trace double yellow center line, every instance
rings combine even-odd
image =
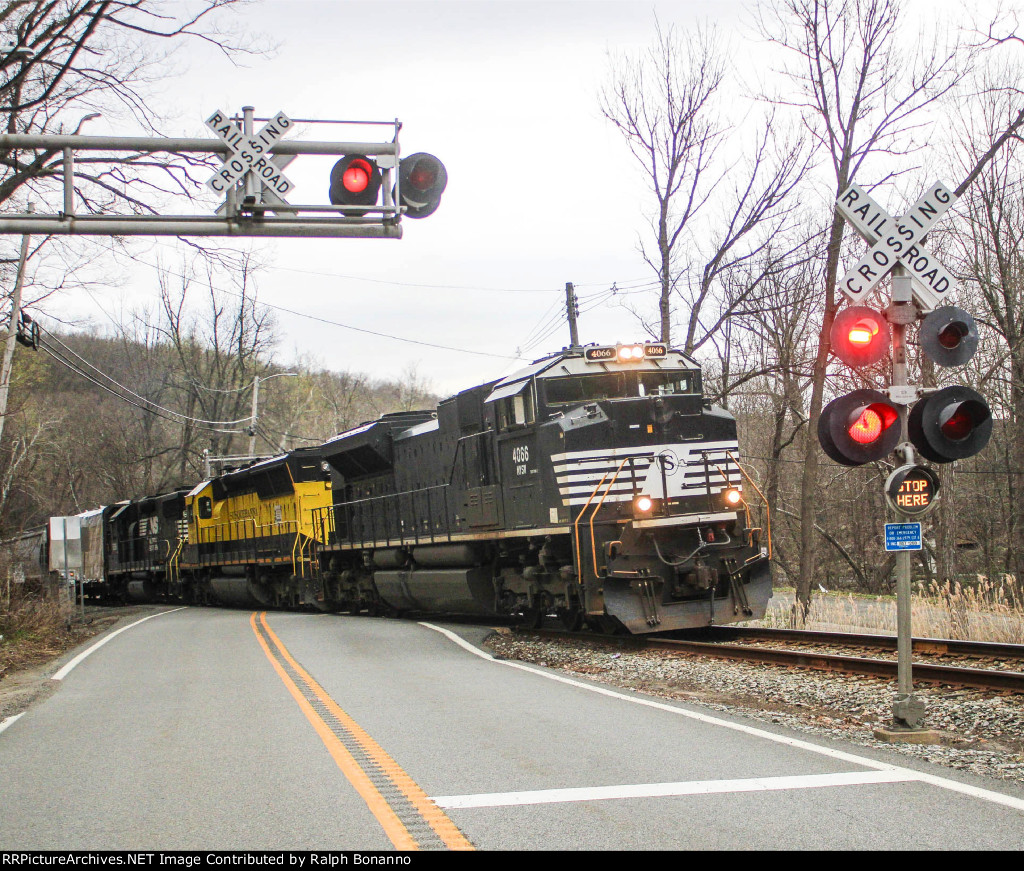
[[[257,639],[277,673],[323,742],[331,756],[364,801],[396,848],[402,850],[474,850],[473,846],[449,818],[404,771],[324,690],[297,662],[269,626],[264,612],[251,614],[250,622]]]

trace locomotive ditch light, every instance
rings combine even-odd
[[[329,199],[332,204],[346,206],[376,206],[382,181],[382,174],[375,160],[363,154],[347,155],[335,163],[331,171],[330,178]],[[358,211],[353,210],[345,213],[347,215],[360,216],[365,215],[368,210]]]
[[[822,411],[818,424],[819,441],[825,453],[836,462],[848,466],[856,466],[881,459],[892,452],[900,440],[901,432],[898,409],[885,395],[875,390],[861,389],[837,398],[828,404]]]
[[[990,408],[982,396],[972,389],[958,385],[944,388],[919,400],[911,410],[908,420],[909,437],[922,456],[936,463],[946,463],[976,455],[986,446],[991,436],[993,424]]]
[[[940,366],[951,367],[961,365],[969,361],[977,350],[979,339],[977,326],[973,317],[967,312],[954,306],[945,306],[934,309],[923,319],[920,329],[919,337],[921,345],[927,356]]]
[[[723,491],[724,498],[727,504],[731,506],[739,506],[743,500],[741,491],[737,488],[730,488]]]
[[[894,470],[887,479],[885,485],[885,493],[888,504],[895,510],[905,515],[915,517],[924,516],[934,508],[940,487],[940,483],[935,473],[927,467],[914,464],[908,464]]]
[[[858,368],[871,365],[883,359],[888,353],[890,345],[890,334],[888,325],[883,314],[870,308],[862,306],[852,306],[839,313],[834,320],[830,333],[831,346],[834,354],[851,368]]]
[[[648,514],[652,511],[654,503],[651,497],[645,495],[641,495],[634,500],[634,513],[640,515],[644,515]]]

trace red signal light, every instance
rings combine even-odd
[[[967,362],[977,350],[979,339],[977,324],[974,319],[968,312],[953,306],[943,306],[932,311],[924,318],[920,328],[920,343],[927,356],[940,366],[949,367],[958,366]]]
[[[869,445],[876,441],[884,430],[888,429],[896,420],[899,415],[891,405],[875,404],[863,408],[848,429],[851,438],[859,444],[864,445]]]
[[[851,343],[862,346],[867,345],[874,339],[878,332],[878,324],[872,319],[861,319],[849,330],[848,339]]]
[[[361,159],[355,159],[342,175],[342,183],[345,189],[352,193],[363,193],[370,183],[372,169],[368,161]]]
[[[399,167],[400,194],[402,203],[406,208],[405,215],[411,218],[421,218],[429,216],[437,209],[442,194],[447,184],[447,172],[443,163],[434,156],[426,153],[417,153],[401,159]]]
[[[330,175],[329,199],[332,204],[344,206],[372,206],[376,205],[382,182],[382,174],[375,160],[365,155],[347,155],[335,163]],[[359,211],[353,209],[345,212],[345,216],[361,216],[366,214],[366,210]]]
[[[848,466],[855,466],[881,459],[894,451],[903,431],[899,423],[899,410],[885,395],[875,390],[861,389],[837,398],[823,408],[818,424],[819,442],[827,455],[836,462]]]
[[[945,419],[940,425],[940,430],[945,437],[955,441],[960,441],[966,438],[972,431],[976,422],[973,416],[965,409],[963,403],[951,409]]]
[[[888,325],[882,313],[863,306],[854,306],[844,310],[837,315],[830,332],[832,349],[836,356],[845,363],[854,368],[870,365],[879,361],[887,354],[890,342]]]
[[[850,436],[860,444],[869,444],[876,440],[882,429],[881,417],[870,408],[866,408],[849,428]]]
[[[982,396],[972,389],[961,386],[950,386],[924,397],[915,404],[908,417],[909,437],[924,459],[940,463],[946,463],[972,456],[982,450],[990,439],[993,427],[992,411]]]

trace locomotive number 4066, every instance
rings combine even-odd
[[[529,459],[529,449],[527,445],[519,445],[512,448],[512,457],[513,461],[516,465],[516,475],[525,475],[528,471],[527,466]]]

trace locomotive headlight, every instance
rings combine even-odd
[[[727,504],[731,506],[738,506],[742,501],[742,494],[737,488],[731,488],[724,491],[723,495]]]
[[[629,362],[635,360],[640,360],[644,358],[644,349],[643,345],[624,345],[619,347],[618,352],[618,357],[621,362]]]
[[[653,507],[653,500],[648,496],[640,496],[634,500],[634,509],[637,514],[645,514],[650,512]]]

